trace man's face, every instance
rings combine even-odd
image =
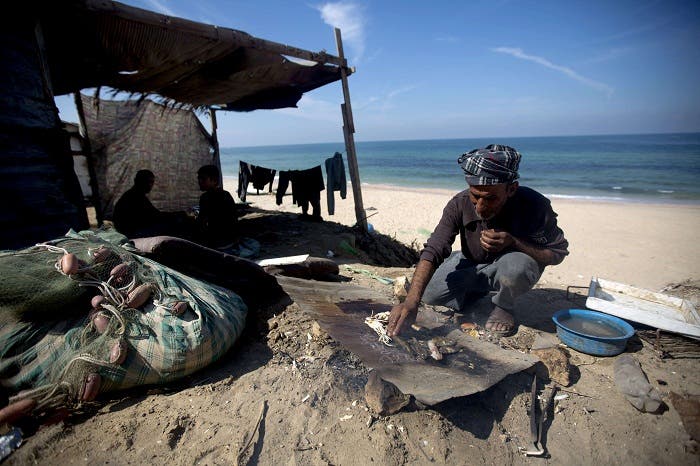
[[[215,180],[209,177],[200,175],[199,177],[198,175],[198,180],[199,186],[201,191],[206,191],[214,187],[215,187]]]
[[[153,187],[155,182],[155,178],[153,177],[149,177],[144,187],[145,189],[145,193],[150,193]]]
[[[515,182],[511,184],[481,185],[474,185],[469,187],[469,197],[475,208],[478,215],[484,220],[489,220],[496,216],[502,209],[508,198],[514,194],[519,184]]]

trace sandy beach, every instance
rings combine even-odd
[[[587,286],[593,276],[653,290],[658,290],[669,284],[700,277],[700,243],[697,238],[700,227],[700,205],[695,205],[607,202],[553,198],[551,203],[558,216],[558,221],[570,244],[570,255],[559,266],[546,268],[540,282],[564,285]],[[381,185],[362,185],[363,203],[370,223],[376,231],[392,236],[406,244],[416,243],[422,245],[440,219],[443,207],[456,192],[444,190],[410,189]],[[339,193],[335,193],[335,215],[327,216],[326,193],[322,191],[321,206],[324,219],[352,226],[356,221],[351,188],[349,184],[347,199],[340,199]],[[276,205],[275,195],[262,194],[248,194],[247,201],[267,211],[300,212],[300,208],[293,204],[290,196],[285,197],[281,206]],[[224,188],[235,194],[236,186],[230,179]],[[458,240],[454,247],[459,248]]]
[[[666,357],[654,348],[653,336],[630,338],[624,354],[633,356],[666,404],[657,415],[637,411],[618,388],[614,357],[597,357],[557,346],[568,358],[565,381],[539,373],[543,366],[537,362],[540,394],[559,393],[544,422],[545,459],[525,457],[519,448],[532,448],[530,427],[532,370],[517,371],[480,392],[443,401],[427,408],[413,402],[394,414],[379,414],[369,403],[365,387],[375,369],[331,335],[306,301],[251,311],[244,334],[220,361],[174,383],[102,395],[59,423],[42,428],[8,459],[7,464],[166,464],[170,465],[257,464],[319,465],[488,464],[527,465],[549,460],[555,464],[586,465],[596,464],[697,465],[697,424],[684,403],[697,403],[700,385],[697,368],[698,345],[671,339],[661,343],[679,357]],[[553,204],[570,244],[570,255],[561,265],[549,268],[534,289],[518,299],[515,314],[520,324],[514,336],[493,341],[484,334],[466,336],[487,345],[488,358],[494,358],[497,345],[511,355],[533,355],[534,342],[541,337],[556,340],[552,315],[557,311],[582,305],[581,295],[568,297],[567,285],[587,286],[592,275],[655,290],[673,285],[667,292],[698,302],[699,252],[696,238],[700,220],[700,206],[595,202],[554,199]],[[325,222],[301,221],[289,195],[279,207],[271,194],[250,194],[251,208],[240,223],[250,236],[258,236],[265,254],[281,256],[310,252],[317,257],[342,238],[355,237],[348,226],[356,223],[352,199],[336,200],[336,215],[328,217],[324,198],[322,212]],[[398,189],[386,186],[364,186],[363,201],[374,229],[407,244],[425,241],[441,215],[442,207],[453,194],[447,191]],[[339,253],[340,283],[362,296],[362,312],[395,302],[393,287],[374,278],[412,275],[410,264],[390,267]],[[468,314],[447,316],[446,329],[465,320],[483,326],[491,304],[485,297]],[[341,303],[315,290],[310,296],[320,303]],[[374,241],[409,250],[386,236],[376,235]],[[475,379],[482,378],[480,365],[465,370]],[[309,286],[326,283],[300,279]],[[234,193],[236,185],[225,186]]]

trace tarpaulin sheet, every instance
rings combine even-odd
[[[344,283],[320,282],[278,276],[279,283],[302,310],[315,318],[323,329],[342,346],[355,354],[368,366],[377,371],[381,378],[394,384],[402,393],[412,395],[419,401],[427,405],[432,405],[448,399],[473,394],[489,388],[508,375],[527,369],[539,360],[527,354],[505,350],[494,344],[471,337],[459,330],[449,317],[428,308],[422,308],[419,314],[417,324],[425,328],[430,336],[441,336],[454,341],[461,350],[457,353],[444,355],[441,361],[416,357],[396,343],[391,347],[379,342],[377,334],[364,323],[365,318],[373,313],[388,311],[394,306],[382,295],[370,289]]]

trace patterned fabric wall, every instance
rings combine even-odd
[[[164,211],[186,210],[198,204],[200,193],[197,181],[197,171],[201,166],[214,163],[214,157],[209,135],[193,112],[168,108],[150,101],[105,101],[82,95],[87,131],[91,144],[94,158],[100,197],[105,218],[110,219],[115,204],[122,194],[133,185],[133,178],[138,170],[148,169],[155,173],[156,181],[149,197],[155,207]]]

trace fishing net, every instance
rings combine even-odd
[[[10,402],[32,397],[38,401],[37,410],[75,404],[92,399],[99,393],[141,385],[166,383],[190,374],[216,360],[229,349],[243,330],[247,308],[241,299],[230,290],[191,278],[137,254],[128,239],[112,230],[99,232],[70,232],[64,237],[23,250],[0,252],[0,365],[0,384],[14,394]]]

